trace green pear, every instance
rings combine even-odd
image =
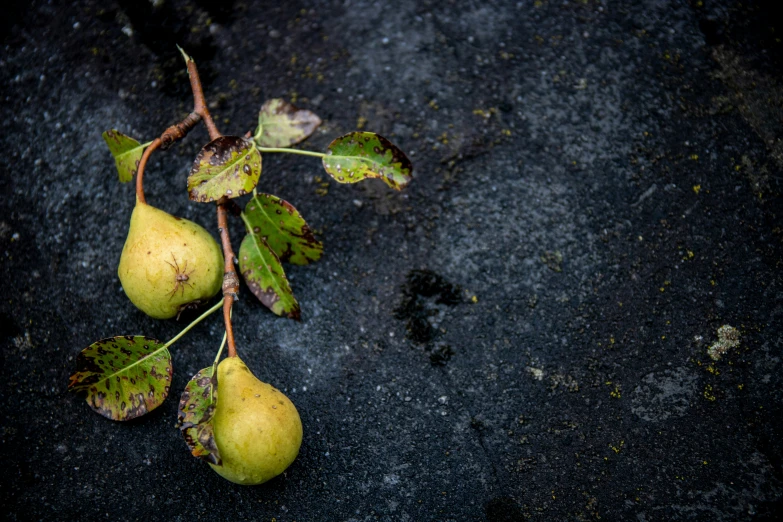
[[[301,420],[293,403],[281,392],[269,384],[259,380],[238,357],[228,357],[218,365],[217,394],[217,404],[212,422],[214,438],[222,461],[221,465],[209,465],[224,478],[237,484],[254,485],[268,481],[283,472],[297,458],[303,435]]]
[[[213,297],[222,287],[224,260],[222,252],[214,238],[202,227],[188,220],[176,217],[138,200],[131,217],[128,235],[121,255],[118,272],[123,289],[133,304],[153,318],[164,319],[174,317],[185,307],[197,305]]]

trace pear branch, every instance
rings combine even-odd
[[[166,129],[160,138],[162,143],[160,147],[164,150],[168,148],[176,141],[185,137],[187,134],[202,119],[201,115],[194,111],[190,113],[187,117],[180,122],[173,125]]]
[[[180,49],[185,58],[188,70],[191,87],[194,99],[194,107],[193,112],[201,118],[208,131],[211,140],[214,140],[222,136],[216,127],[207,107],[197,68],[195,63],[191,57],[186,54]]]
[[[212,119],[207,107],[195,62],[180,48],[186,61],[194,99],[194,110],[181,121],[167,128],[160,137],[155,139],[144,152],[139,164],[136,183],[136,195],[139,202],[146,203],[143,190],[143,176],[145,167],[149,157],[156,149],[166,150],[176,141],[185,137],[199,122],[203,121],[208,131],[211,141],[221,136]]]
[[[224,197],[217,202],[217,214],[218,228],[221,240],[225,262],[224,269],[224,278],[222,288],[224,298],[223,313],[227,339],[228,357],[237,357],[231,318],[232,307],[239,290],[239,279],[234,266],[236,258],[231,244],[227,216],[227,208],[228,198]],[[211,141],[222,136],[216,127],[208,110],[196,65],[192,58],[180,49],[186,61],[194,100],[194,108],[189,118],[193,115],[194,123],[201,120],[207,128]]]
[[[226,204],[228,200],[224,197],[219,200],[217,207],[217,215],[219,231],[224,254],[225,265],[224,266],[224,276],[222,288],[224,299],[223,311],[226,334],[227,336],[228,356],[233,357],[237,356],[231,319],[231,311],[233,303],[237,296],[239,289],[239,279],[234,267],[235,259],[235,255],[232,248],[229,234]]]
[[[196,65],[190,56],[180,49],[186,61],[190,81],[194,99],[194,110],[180,122],[176,123],[168,128],[146,148],[139,163],[136,182],[136,199],[142,203],[146,203],[143,188],[143,176],[146,164],[152,152],[160,148],[165,150],[178,140],[186,136],[188,132],[194,128],[197,123],[203,122],[207,129],[212,141],[222,136],[216,127],[208,110]],[[224,278],[222,289],[224,298],[223,303],[223,311],[229,357],[237,357],[231,318],[232,307],[239,290],[239,279],[234,266],[236,258],[232,247],[229,233],[226,206],[229,200],[224,197],[217,202],[217,214],[218,226],[225,261],[224,270]]]

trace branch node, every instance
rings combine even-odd
[[[239,279],[236,272],[232,271],[224,273],[222,289],[224,296],[229,295],[236,299],[238,294],[239,288]]]
[[[171,146],[176,141],[185,137],[189,131],[193,129],[198,122],[202,119],[201,115],[194,111],[190,113],[187,117],[180,122],[176,123],[165,130],[160,138],[161,142],[161,149],[165,150]]]

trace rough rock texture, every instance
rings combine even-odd
[[[7,520],[410,520],[773,520],[783,509],[783,398],[781,367],[783,336],[783,27],[773,1],[583,1],[455,2],[290,1],[263,7],[232,1],[88,2],[13,2],[4,14],[0,60],[2,302],[1,502]],[[324,242],[326,251],[319,263],[287,269],[302,310],[302,323],[272,316],[244,287],[234,317],[241,356],[260,378],[284,390],[301,412],[306,437],[299,457],[284,475],[261,487],[241,487],[227,482],[190,454],[175,424],[178,397],[191,375],[211,362],[222,335],[220,319],[211,317],[175,346],[172,397],[152,414],[122,425],[99,416],[66,388],[78,350],[109,334],[142,334],[169,340],[185,323],[152,321],[130,305],[115,272],[134,199],[131,186],[119,184],[101,132],[113,127],[146,141],[188,113],[192,102],[177,42],[197,60],[219,129],[230,135],[251,131],[263,100],[281,96],[318,113],[326,122],[305,146],[320,151],[334,138],[356,128],[379,131],[409,153],[415,167],[413,184],[400,194],[375,181],[348,187],[331,181],[313,158],[266,154],[261,187],[295,204]],[[214,208],[187,201],[185,180],[191,160],[208,138],[201,128],[150,163],[146,185],[149,202],[215,230]],[[738,329],[741,343],[715,361],[706,353],[724,324]],[[231,222],[237,249],[242,223]]]

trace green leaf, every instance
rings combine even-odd
[[[300,321],[300,307],[293,294],[279,259],[269,247],[262,237],[254,233],[248,233],[242,241],[239,252],[239,262],[240,270],[251,292],[266,306],[279,316],[284,316]]]
[[[144,150],[148,144],[142,145],[136,140],[127,136],[116,130],[112,129],[104,132],[102,136],[109,148],[114,159],[119,176],[120,182],[125,183],[131,181],[137,172],[140,161]]]
[[[385,138],[377,134],[369,132],[352,132],[333,141],[328,147],[328,151],[322,160],[324,168],[335,180],[341,183],[355,183],[366,178],[379,178],[392,188],[400,190],[411,181],[412,165],[410,161],[401,150]]]
[[[309,137],[322,122],[316,114],[310,111],[300,109],[282,99],[272,99],[265,102],[259,113],[257,130],[254,139],[259,146],[265,147],[284,148],[300,142]]]
[[[209,462],[216,465],[221,465],[222,463],[215,440],[212,422],[217,402],[216,366],[212,365],[199,371],[188,383],[180,399],[178,414],[178,425],[192,454]]]
[[[69,389],[75,391],[87,391],[87,403],[97,412],[110,419],[124,421],[139,417],[158,407],[168,395],[172,374],[171,356],[165,345],[154,339],[142,336],[118,336],[98,341],[81,351],[76,360],[77,371],[70,378]]]
[[[246,205],[243,215],[248,233],[255,233],[265,240],[266,244],[277,256],[281,262],[288,262],[298,265],[304,265],[316,261],[321,257],[323,250],[323,244],[317,240],[299,212],[289,203],[275,196],[268,194],[257,194]]]
[[[190,199],[195,201],[206,202],[216,201],[222,197],[235,198],[251,192],[256,185],[262,170],[262,161],[261,156],[251,139],[234,136],[222,136],[205,145],[198,154],[191,169],[188,179],[188,188]]]

